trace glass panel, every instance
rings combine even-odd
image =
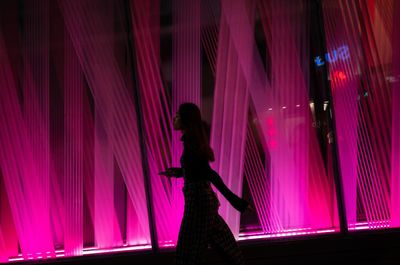
[[[326,64],[329,69],[329,74],[334,106],[339,160],[344,190],[345,206],[349,229],[353,230],[362,229],[375,229],[399,226],[399,112],[399,47],[400,26],[399,22],[400,8],[399,1],[388,0],[350,2],[346,1],[323,1],[323,11],[327,49],[327,53],[321,59],[320,64]]]
[[[323,47],[324,43],[318,39],[321,28],[314,21],[322,18],[318,14],[318,7],[311,5],[309,1],[237,1],[208,1],[164,1],[161,8],[164,12],[161,35],[162,75],[168,85],[166,89],[172,99],[172,106],[163,103],[158,109],[172,109],[173,116],[179,104],[186,101],[196,102],[201,107],[203,118],[210,130],[210,142],[215,154],[215,162],[210,164],[220,175],[229,188],[235,193],[249,200],[254,210],[244,212],[241,216],[218,192],[221,205],[219,211],[238,240],[300,235],[339,231],[334,183],[332,152],[333,146],[328,140],[330,129],[328,125],[330,105],[327,87],[320,88],[322,82],[314,65],[314,58]],[[156,222],[160,245],[168,246],[176,242],[180,219],[182,200],[182,182],[159,185],[160,180],[154,177],[153,184],[153,197],[155,202]],[[172,166],[179,166],[179,156],[182,148],[177,133],[172,132]],[[168,191],[172,195],[166,196],[159,191],[159,187]],[[154,120],[163,120],[160,113]],[[318,46],[311,40],[320,42]]]
[[[132,79],[132,48],[127,47],[129,32],[126,25],[118,18],[126,16],[124,1],[58,1],[35,0],[25,2],[1,1],[0,46],[0,121],[2,125],[0,131],[0,195],[0,261],[28,259],[41,259],[65,256],[74,256],[118,250],[147,249],[151,248],[149,221],[144,179],[141,145],[137,115],[137,106]]]

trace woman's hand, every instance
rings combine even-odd
[[[234,205],[237,207],[235,207],[238,211],[242,213],[250,206],[249,202],[243,199],[239,198],[240,200],[237,205]]]
[[[182,168],[172,167],[171,168],[167,168],[166,171],[159,172],[159,175],[161,175],[169,177],[183,177],[183,170]]]

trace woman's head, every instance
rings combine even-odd
[[[178,119],[181,126],[180,125],[181,130],[189,129],[197,126],[201,126],[202,125],[202,121],[200,109],[199,110],[198,106],[192,103],[184,103],[179,106],[179,108],[177,114]]]
[[[214,161],[214,155],[212,150],[209,144],[208,138],[205,130],[201,116],[200,110],[198,106],[192,103],[184,103],[179,106],[178,112],[174,118],[174,130],[182,130],[185,134],[189,147],[193,148],[202,155],[206,156],[209,161]]]

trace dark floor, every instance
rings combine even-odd
[[[248,262],[249,265],[269,264],[267,265],[284,264],[316,264],[320,265],[331,264],[400,264],[400,230],[387,230],[385,231],[369,231],[352,233],[347,235],[338,234],[336,235],[326,235],[315,237],[299,238],[259,241],[252,241],[240,242],[240,246]],[[37,262],[21,263],[17,264],[66,264],[70,265],[75,264],[139,264],[150,265],[154,264],[161,265],[165,264],[168,265],[173,263],[174,252],[170,250],[154,253],[149,251],[143,252],[123,253],[107,255],[78,257]],[[212,249],[204,257],[204,265],[220,265],[225,264]]]

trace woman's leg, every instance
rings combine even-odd
[[[237,244],[237,243],[231,231],[226,223],[220,215],[218,214],[209,230],[209,239],[212,246],[225,258],[228,263],[226,264],[239,265],[244,265],[245,263],[243,255]]]
[[[201,264],[201,259],[207,248],[208,236],[208,231],[210,227],[210,201],[207,196],[199,196],[197,192],[185,192],[185,204],[184,217],[183,217],[179,233],[176,252],[176,265],[194,265]]]
[[[201,264],[201,259],[203,255],[207,248],[207,236],[206,229],[203,224],[199,223],[197,219],[187,219],[183,218],[181,225],[177,244],[176,255],[176,265],[194,265]]]

